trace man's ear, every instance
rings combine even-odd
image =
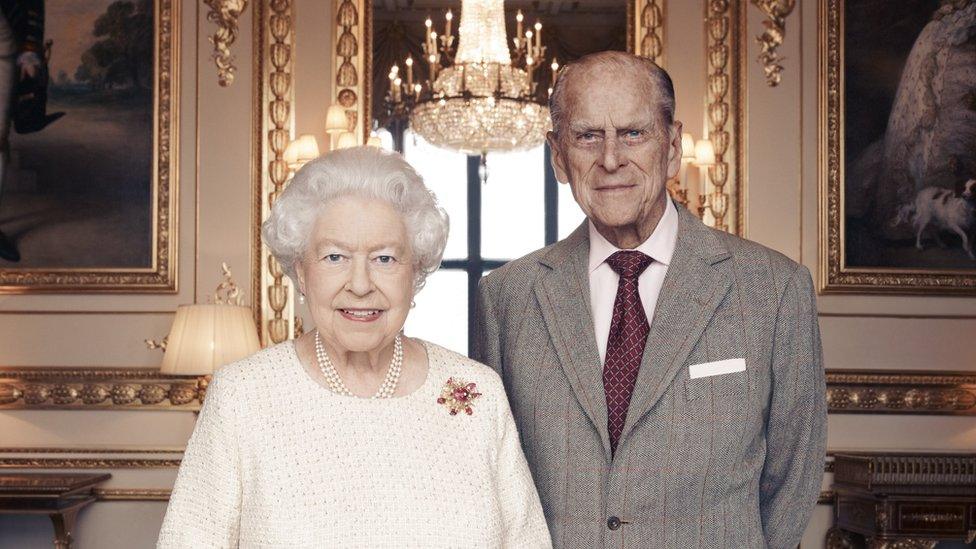
[[[669,130],[668,164],[667,165],[667,179],[671,179],[677,176],[680,170],[682,154],[682,123],[679,121],[675,121]]]
[[[549,131],[545,136],[550,147],[551,155],[551,164],[557,180],[561,183],[569,183],[568,171],[565,165],[565,156],[562,151],[558,137],[555,132]]]

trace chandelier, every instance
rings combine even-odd
[[[438,36],[429,17],[425,22],[424,62],[428,65],[429,78],[422,82],[414,80],[412,56],[405,59],[406,78],[401,74],[399,66],[394,64],[389,72],[390,86],[386,99],[388,115],[400,119],[408,118],[412,130],[433,145],[467,154],[480,154],[484,158],[487,153],[528,149],[541,144],[550,125],[547,101],[552,88],[539,86],[541,71],[537,71],[543,61],[546,48],[541,42],[542,26],[539,22],[523,33],[524,15],[519,11],[516,16],[517,30],[513,38],[514,56],[507,44],[503,0],[462,0],[457,50],[454,49],[455,37],[452,33],[453,13],[447,10],[445,32]],[[554,59],[551,65],[554,82],[559,65]]]

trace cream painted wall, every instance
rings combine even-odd
[[[178,21],[180,49],[179,79],[179,258],[178,293],[169,295],[0,296],[0,364],[7,366],[81,366],[158,367],[162,353],[146,349],[143,338],[160,339],[168,333],[174,309],[181,304],[206,301],[221,279],[220,262],[228,261],[238,282],[248,289],[250,277],[251,131],[251,10],[240,21],[241,32],[233,48],[238,69],[236,82],[229,89],[218,86],[208,37],[215,27],[206,20],[206,6],[201,2],[183,0]],[[0,411],[0,447],[183,448],[195,422],[192,412],[105,411]],[[77,548],[153,547],[165,508],[165,501],[113,501],[94,504],[82,512],[75,538]],[[48,518],[0,515],[0,548],[49,548],[53,534]],[[113,469],[108,488],[171,488],[176,470],[168,469]]]
[[[185,0],[182,14],[180,220],[180,293],[169,296],[0,296],[0,365],[90,365],[155,367],[161,355],[145,350],[141,339],[165,335],[177,304],[205,300],[220,279],[219,262],[228,260],[242,285],[250,278],[250,237],[252,65],[251,9],[243,16],[234,49],[239,73],[231,88],[218,87],[207,38],[214,26],[206,21],[206,6]],[[782,85],[774,89],[766,86],[756,59],[761,16],[752,6],[748,11],[747,116],[747,236],[817,269],[817,2],[801,2],[788,20],[786,40],[780,50],[786,59]],[[864,368],[976,370],[976,348],[967,344],[976,329],[976,318],[952,318],[976,313],[976,300],[967,298],[822,296],[819,301],[826,361],[829,368]],[[177,412],[19,412],[0,412],[0,447],[110,446],[175,447],[183,446],[194,422],[193,414]],[[970,417],[832,415],[830,423],[830,449],[973,449],[976,444],[976,426]],[[330,52],[332,15],[325,0],[296,0],[295,133],[314,133],[323,151],[329,146],[322,132],[333,63]],[[702,137],[704,126],[704,61],[703,0],[666,2],[666,65],[675,80],[679,118],[696,138]],[[162,502],[98,502],[83,513],[77,535],[79,548],[152,547],[165,506]],[[0,516],[0,547],[48,547],[51,534],[47,519]],[[114,469],[111,487],[169,487],[176,472],[171,469]],[[831,519],[831,508],[819,506],[804,538],[803,547],[823,547],[823,537]]]

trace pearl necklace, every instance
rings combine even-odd
[[[337,394],[345,396],[354,396],[344,384],[335,367],[325,350],[321,335],[316,331],[315,342],[315,349],[318,366],[332,391]],[[382,384],[375,395],[371,398],[375,399],[386,398],[392,398],[396,388],[401,373],[403,360],[403,350],[401,338],[399,334],[395,337],[393,355],[389,369]]]

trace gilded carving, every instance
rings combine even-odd
[[[0,469],[150,469],[179,468],[183,449],[163,448],[73,448],[14,447],[0,449]]]
[[[0,409],[175,409],[197,411],[206,396],[207,378],[166,377],[153,370],[130,368],[94,368],[90,369],[39,367],[0,368]]]
[[[56,458],[42,457],[18,458],[0,457],[0,469],[20,469],[24,468],[35,469],[115,469],[176,468],[180,467],[181,459],[128,459],[106,458]]]
[[[213,59],[218,70],[218,83],[225,87],[232,84],[235,76],[236,68],[233,63],[234,59],[230,51],[230,47],[236,40],[238,32],[238,20],[247,5],[247,0],[203,0],[210,9],[207,15],[208,21],[217,24],[217,29],[209,39],[214,48]]]
[[[145,488],[97,488],[92,491],[99,501],[168,501],[171,495],[171,489]]]
[[[828,409],[832,413],[868,412],[873,413],[976,415],[976,375],[963,372],[921,373],[911,372],[827,370],[827,395]]]
[[[838,528],[832,527],[827,532],[825,545],[827,549],[855,549],[857,546],[852,538],[849,534]]]
[[[741,129],[742,123],[741,100],[741,69],[736,61],[740,59],[742,16],[740,0],[707,0],[705,4],[706,60],[706,113],[709,139],[712,143],[715,154],[715,164],[708,169],[710,189],[703,195],[705,220],[717,229],[737,233],[742,233],[740,216],[730,219],[729,211],[739,211],[741,187]]]
[[[629,41],[633,40],[630,49],[639,55],[650,58],[660,65],[664,64],[664,13],[663,0],[636,0],[634,8],[636,15],[634,29],[634,33]]]
[[[293,66],[293,5],[291,0],[261,0],[256,4],[255,27],[255,71],[258,91],[255,95],[260,123],[255,127],[256,141],[260,148],[257,155],[259,166],[255,173],[259,178],[254,199],[254,223],[258,227],[267,217],[273,204],[288,183],[289,169],[284,159],[284,152],[292,136]],[[259,319],[259,333],[263,345],[279,343],[294,336],[292,288],[283,271],[260,239],[260,231],[256,231],[255,240],[252,244],[255,260],[255,271],[259,273],[253,293]]]
[[[765,28],[764,32],[757,37],[757,41],[760,45],[761,51],[758,59],[763,68],[768,86],[773,87],[779,85],[784,67],[780,64],[783,59],[778,53],[777,49],[783,42],[786,32],[785,20],[795,7],[796,0],[751,0],[752,4],[756,6],[767,18],[762,23]]]
[[[867,545],[868,549],[934,549],[938,542],[937,540],[913,539],[883,540],[884,539],[869,539]]]

